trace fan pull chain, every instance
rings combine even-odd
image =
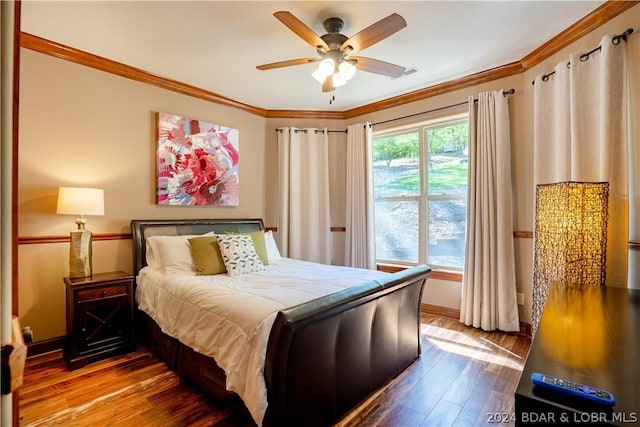
[[[335,92],[332,92],[330,95],[329,101],[330,105],[334,103],[335,101]]]

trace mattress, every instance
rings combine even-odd
[[[226,374],[226,388],[240,396],[257,424],[261,426],[267,407],[267,395],[263,372],[270,330],[278,311],[381,277],[387,273],[371,270],[319,264],[286,258],[282,258],[267,265],[263,271],[234,276],[224,274],[203,276],[197,276],[192,272],[164,274],[159,270],[149,267],[143,268],[138,275],[136,295],[139,308],[155,320],[163,332],[202,354],[213,357]]]

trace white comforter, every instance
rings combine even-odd
[[[276,315],[279,310],[309,301],[385,275],[379,271],[316,264],[287,258],[282,258],[265,267],[264,271],[231,277],[225,274],[210,276],[197,276],[191,273],[165,275],[158,270],[146,267],[139,272],[136,296],[139,308],[155,320],[165,333],[177,339],[200,353],[213,357],[226,374],[228,390],[236,392],[243,400],[257,424],[261,426],[267,406],[266,392],[263,371],[269,334]]]

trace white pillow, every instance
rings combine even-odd
[[[270,263],[281,258],[281,255],[274,239],[273,234],[271,230],[264,232],[265,244],[267,252],[267,256],[269,263]]]
[[[145,254],[146,262],[149,267],[156,268],[161,268],[161,262],[159,258],[154,251],[154,247],[153,242],[155,237],[161,237],[159,236],[150,237],[146,238],[146,245]]]
[[[146,239],[146,256],[147,264],[151,267],[161,269],[165,274],[169,274],[179,272],[195,272],[195,266],[191,255],[190,246],[188,240],[190,238],[214,234],[214,232],[210,232],[202,235],[152,236]]]
[[[253,241],[250,235],[234,234],[216,235],[220,250],[228,275],[232,276],[264,270],[264,266],[255,249]]]

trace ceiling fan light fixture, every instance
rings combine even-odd
[[[345,60],[346,61],[342,61],[339,65],[339,70],[341,75],[342,74],[347,81],[349,80],[355,75],[356,69],[355,65],[351,61]]]
[[[322,72],[325,76],[326,77],[330,76],[334,71],[335,66],[335,62],[330,58],[326,58],[319,62],[318,71]]]
[[[279,11],[273,15],[303,40],[315,48],[319,56],[314,58],[301,58],[275,62],[256,66],[260,70],[265,70],[305,64],[320,61],[317,69],[310,74],[322,85],[322,92],[331,92],[330,103],[336,100],[332,92],[338,87],[344,86],[356,74],[356,69],[391,77],[397,77],[403,74],[406,69],[397,65],[374,59],[354,56],[349,59],[349,55],[367,48],[381,41],[407,26],[406,21],[398,14],[394,13],[376,22],[350,37],[340,34],[344,24],[341,18],[333,17],[325,20],[323,24],[327,34],[320,36],[292,14],[286,11]]]
[[[322,85],[327,77],[327,75],[325,75],[323,71],[318,68],[312,74],[311,72],[312,77]]]
[[[343,86],[346,84],[347,80],[343,74],[339,72],[332,74],[332,83],[335,88]]]

